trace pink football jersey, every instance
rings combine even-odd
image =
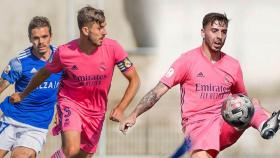
[[[107,97],[110,87],[113,73],[115,65],[120,61],[124,60],[127,56],[127,53],[123,49],[116,41],[106,38],[105,38],[102,43],[92,54],[88,55],[82,52],[81,51],[78,46],[78,40],[74,40],[64,45],[60,46],[54,56],[53,61],[52,61],[46,65],[46,69],[54,73],[58,72],[63,70],[63,75],[60,84],[60,88],[58,96],[58,100],[64,99],[68,99],[75,103],[74,105],[77,105],[77,108],[85,109],[89,113],[93,112],[96,114],[105,114],[107,107]]]
[[[203,55],[201,46],[183,54],[174,62],[166,74],[159,80],[170,88],[180,83],[181,93],[181,99],[182,121],[183,125],[188,120],[192,122],[207,119],[209,115],[214,114],[220,115],[221,111],[221,106],[223,101],[226,97],[232,93],[246,93],[245,87],[243,82],[243,78],[241,68],[239,62],[231,57],[223,53],[221,59],[215,63],[213,63]]]

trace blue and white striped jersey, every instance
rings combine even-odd
[[[36,127],[40,128],[47,129],[52,119],[54,111],[54,106],[56,102],[58,86],[61,75],[61,73],[56,73],[58,74],[53,74],[47,79],[37,88],[19,103],[13,105],[9,103],[9,96],[0,104],[0,107],[5,116],[7,116],[17,121]],[[1,76],[2,78],[12,84],[15,84],[15,92],[22,92],[29,82],[34,74],[41,68],[45,66],[46,62],[39,59],[32,53],[32,47],[29,47],[19,54],[19,56],[11,60],[8,65],[3,72]],[[56,49],[54,46],[50,46],[52,51],[51,59]]]

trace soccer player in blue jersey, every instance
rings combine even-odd
[[[183,143],[181,144],[179,148],[177,148],[175,152],[169,157],[171,158],[178,158],[182,156],[189,151],[189,150],[191,146],[191,141],[188,139],[184,139]]]
[[[54,107],[56,100],[57,89],[61,75],[61,73],[53,74],[35,90],[21,102],[13,105],[9,101],[9,96],[0,104],[0,108],[3,113],[0,117],[0,158],[3,158],[11,150],[11,158],[35,158],[41,150],[46,140],[49,125],[53,117]],[[56,47],[50,45],[52,34],[51,26],[49,20],[45,17],[36,16],[30,21],[28,29],[29,40],[33,45],[25,49],[16,57],[11,60],[3,72],[0,79],[0,94],[11,84],[15,84],[15,92],[21,92],[26,87],[32,77],[40,68],[44,67],[47,62],[51,60]]]

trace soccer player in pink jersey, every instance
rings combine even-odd
[[[60,83],[58,98],[58,123],[53,129],[53,133],[57,134],[61,131],[62,143],[62,148],[53,154],[52,158],[76,157],[83,158],[91,158],[95,152],[100,136],[107,107],[108,95],[115,65],[117,65],[121,72],[129,82],[128,86],[122,99],[110,114],[110,119],[117,122],[122,119],[124,111],[135,95],[138,89],[140,81],[137,72],[128,58],[127,54],[119,44],[115,40],[104,38],[107,33],[105,28],[106,24],[103,11],[88,6],[79,10],[77,18],[80,32],[80,38],[73,40],[66,44],[59,46],[51,62],[47,64],[44,68],[40,69],[22,93],[16,93],[11,96],[11,102],[19,102],[41,83],[51,74],[63,70],[63,74]]]
[[[136,122],[137,117],[152,107],[169,89],[180,83],[181,95],[181,111],[183,131],[185,135],[186,139],[190,140],[191,145],[190,152],[192,158],[215,158],[220,151],[235,143],[242,134],[245,129],[238,129],[227,124],[223,119],[221,115],[221,109],[222,103],[230,94],[241,93],[247,94],[244,84],[241,68],[239,62],[225,53],[221,51],[226,39],[229,19],[224,14],[216,13],[210,13],[204,16],[202,24],[201,35],[203,39],[202,45],[183,54],[175,61],[165,75],[161,79],[159,83],[149,92],[145,95],[130,115],[120,123],[120,130],[125,134],[129,127],[133,126]],[[280,120],[279,115],[280,111],[274,113],[269,117],[270,114],[261,107],[257,99],[252,99],[255,109],[255,113],[248,127],[251,126],[259,130],[263,138],[268,139],[272,137],[278,130]]]

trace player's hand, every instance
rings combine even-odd
[[[260,101],[256,98],[252,98],[251,101],[253,105],[260,105]]]
[[[122,121],[121,121],[120,126],[120,130],[125,136],[128,129],[129,128],[133,126],[136,122],[136,116],[133,112],[131,115],[130,113],[130,116]]]
[[[123,116],[123,109],[122,109],[118,107],[117,107],[115,108],[114,108],[110,114],[109,119],[116,122],[120,122],[122,120]]]
[[[54,123],[56,126],[59,122],[58,112],[55,113]]]
[[[23,98],[22,93],[16,92],[17,93],[13,93],[10,97],[9,100],[11,104],[14,104],[19,102],[22,101]]]

